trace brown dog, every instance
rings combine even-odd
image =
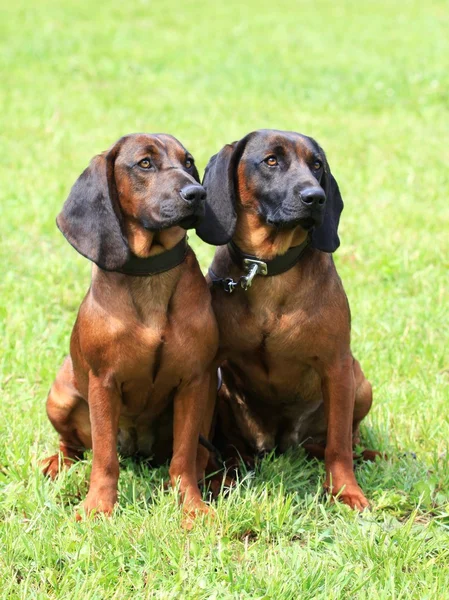
[[[218,330],[212,310],[209,291],[193,252],[187,244],[185,230],[196,226],[204,213],[205,192],[199,180],[192,156],[173,136],[137,134],[123,137],[109,151],[95,157],[74,185],[57,222],[64,235],[77,251],[94,262],[91,286],[81,306],[71,337],[70,356],[66,358],[50,391],[47,402],[48,417],[59,434],[62,462],[57,454],[46,460],[45,473],[55,478],[60,468],[83,456],[84,449],[93,448],[93,464],[89,491],[84,504],[84,510],[111,513],[116,502],[119,471],[117,443],[122,454],[156,455],[163,460],[172,455],[170,473],[172,484],[178,482],[186,511],[208,511],[197,488],[208,458],[207,449],[198,446],[199,434],[208,434],[214,407],[216,378],[212,364],[218,345]]]
[[[371,386],[350,351],[350,313],[347,298],[331,257],[339,244],[337,229],[343,205],[338,186],[330,171],[324,152],[313,139],[293,132],[262,130],[251,133],[238,142],[226,146],[209,161],[203,183],[207,191],[206,218],[197,233],[206,241],[215,245],[230,244],[217,249],[209,274],[212,285],[212,300],[220,331],[220,355],[223,359],[223,384],[219,396],[215,445],[226,455],[253,456],[277,448],[282,451],[299,443],[316,455],[325,455],[326,477],[325,487],[351,507],[362,509],[369,505],[353,474],[353,444],[358,442],[359,423],[369,411],[372,401]]]

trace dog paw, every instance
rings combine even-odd
[[[193,529],[196,520],[199,516],[204,515],[206,516],[208,520],[213,520],[215,516],[215,511],[203,501],[199,501],[194,504],[190,503],[188,505],[184,504],[183,507],[184,514],[181,523],[181,527],[185,530],[189,531]]]
[[[351,508],[359,511],[363,511],[370,508],[370,504],[363,493],[361,489],[358,485],[344,485],[339,488],[334,485],[333,490],[340,489],[339,492],[332,491],[331,495],[334,500],[337,500],[345,504]],[[326,492],[330,493],[330,489],[325,486]]]
[[[359,486],[346,486],[338,496],[338,500],[342,502],[353,509],[360,511],[367,509],[369,509],[370,505]]]
[[[52,479],[53,480],[59,475],[61,471],[68,468],[73,465],[74,461],[73,459],[67,457],[63,457],[61,454],[57,453],[39,462],[41,467],[43,475]]]
[[[114,510],[117,498],[117,492],[91,492],[90,490],[82,505],[83,512],[85,517],[97,516],[102,514],[107,516],[111,516]],[[77,511],[75,517],[77,521],[83,521],[83,514]]]
[[[377,462],[375,461],[379,459],[382,460],[388,460],[388,456],[384,453],[374,450],[373,450],[366,449],[361,452],[359,456],[363,461],[370,462]]]

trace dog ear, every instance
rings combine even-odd
[[[341,213],[344,206],[337,182],[331,172],[327,161],[325,157],[324,162],[324,172],[321,181],[321,186],[324,190],[326,195],[326,202],[323,223],[311,233],[311,246],[324,252],[331,253],[335,252],[340,245],[340,240],[338,234],[338,227]]]
[[[109,152],[98,155],[92,159],[89,166],[80,176],[73,186],[69,195],[56,221],[59,229],[72,246],[82,255],[95,263],[103,269],[110,271],[119,270],[129,257],[129,247],[122,233],[121,224],[121,214],[118,202],[114,174],[114,165],[118,143]]]
[[[237,166],[251,133],[237,142],[224,146],[221,151],[209,160],[202,183],[207,193],[205,215],[196,231],[200,238],[208,244],[219,246],[228,243],[234,234],[237,218],[235,206],[236,202],[236,182]]]

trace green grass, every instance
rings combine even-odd
[[[37,3],[3,1],[0,25],[2,80],[0,186],[1,225],[0,380],[2,403],[0,427],[0,593],[2,598],[61,598],[310,599],[449,599],[449,299],[448,278],[449,256],[449,14],[445,0],[355,3],[348,0],[305,2],[253,0],[246,2],[101,2],[41,0]],[[263,461],[257,474],[248,474],[230,495],[217,501],[215,522],[199,522],[191,534],[180,530],[180,512],[173,492],[162,491],[167,471],[125,462],[120,476],[120,505],[113,519],[76,523],[73,509],[87,491],[90,457],[52,484],[41,477],[37,463],[56,448],[56,435],[45,416],[45,396],[68,346],[70,331],[90,277],[89,265],[67,245],[53,221],[74,180],[92,157],[127,132],[171,132],[186,144],[202,167],[221,146],[259,127],[290,128],[316,137],[324,147],[346,203],[341,226],[342,247],[335,256],[353,311],[353,347],[375,389],[375,403],[362,431],[366,445],[386,451],[388,461],[358,466],[357,476],[374,509],[361,516],[340,505],[329,505],[321,495],[323,464],[306,461],[301,451]],[[204,268],[211,259],[212,249],[193,240]]]

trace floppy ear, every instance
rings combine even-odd
[[[110,152],[99,155],[92,159],[88,168],[83,172],[75,183],[61,211],[56,220],[58,227],[70,244],[82,255],[95,263],[103,269],[111,271],[118,270],[125,263],[129,256],[129,247],[123,235],[120,223],[121,215],[117,199],[117,193],[115,188],[114,167],[116,152],[114,147]]]
[[[236,200],[236,180],[237,166],[251,133],[237,142],[224,146],[221,151],[210,159],[206,169],[202,184],[205,188],[207,193],[205,215],[200,224],[196,229],[197,233],[202,240],[209,244],[218,246],[228,243],[234,234],[237,217],[235,208]]]
[[[322,225],[313,231],[311,237],[311,246],[324,252],[331,253],[335,252],[340,245],[340,240],[338,234],[338,227],[341,213],[343,209],[343,202],[337,182],[333,176],[326,159],[324,161],[324,172],[321,181],[321,186],[324,190],[326,195],[326,201],[324,217]]]

